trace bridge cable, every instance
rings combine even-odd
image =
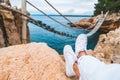
[[[98,22],[94,28],[88,33],[87,34],[88,37],[91,36],[97,32],[98,30],[102,25],[109,12],[108,10],[104,16],[102,14],[100,17]]]
[[[58,23],[63,26],[68,27],[70,26],[68,26],[63,24],[55,19],[51,17],[41,10],[28,1],[26,1],[27,3],[42,13],[46,16],[53,20],[54,21]]]
[[[77,25],[72,22],[59,11],[51,4],[49,4],[51,3],[47,1],[47,0],[44,1],[50,6],[60,15],[66,20],[70,23],[72,23],[75,27],[79,27]]]
[[[44,29],[57,34],[63,36],[75,38],[77,37],[66,33],[55,30],[55,29],[48,26],[44,25],[44,23],[40,23],[42,22],[36,20],[25,14],[18,10],[16,10],[16,9],[6,5],[2,4],[0,4],[0,7],[4,7],[3,8],[14,12],[24,16],[30,19],[29,23],[30,21],[31,23],[40,27]]]

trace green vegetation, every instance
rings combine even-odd
[[[98,0],[98,2],[99,3],[95,4],[95,8],[94,15],[97,15],[101,13],[102,10],[104,13],[109,10],[110,12],[111,13],[116,12],[120,12],[120,0]]]

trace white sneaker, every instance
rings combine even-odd
[[[70,45],[66,45],[64,48],[64,53],[63,51],[64,55],[64,56],[66,64],[66,74],[68,77],[75,76],[75,72],[73,70],[73,65],[75,61],[75,59],[77,59],[77,57],[75,57],[75,55],[73,51],[71,46]]]
[[[87,53],[87,35],[85,34],[80,34],[77,38],[75,44],[75,51],[76,57],[80,51],[86,51],[86,55]]]

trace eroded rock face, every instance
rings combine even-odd
[[[93,55],[102,60],[108,63],[112,63],[110,62],[116,63],[120,63],[120,27],[114,30],[109,32],[109,33],[101,35],[100,36],[99,40],[94,50],[94,51]]]
[[[21,43],[20,38],[20,34],[18,34],[17,28],[14,21],[14,17],[12,13],[12,12],[4,10],[0,10],[1,14],[3,18],[3,21],[4,25],[6,32],[5,30],[8,41],[8,45],[15,45],[16,43],[19,44]],[[4,31],[3,32],[4,34]]]
[[[98,20],[100,16],[95,16],[97,17],[87,18],[83,19],[77,22],[75,22],[76,25],[82,28],[87,29],[92,29],[94,27]],[[70,25],[73,26],[75,25]]]
[[[21,44],[22,42],[22,16],[21,15],[5,9],[1,7],[0,8],[0,47],[3,47],[11,45]],[[29,31],[27,26],[27,42],[29,42]],[[9,2],[8,1],[10,0],[6,0],[7,5],[6,3],[7,6]]]
[[[100,31],[104,32],[108,32],[112,30],[114,30],[119,27],[120,23],[120,13],[115,13],[108,15],[102,26],[100,27]],[[100,16],[100,15],[87,19],[84,19],[77,22],[75,24],[85,29],[93,29],[98,21],[98,20]],[[72,24],[71,26],[73,26]]]
[[[3,36],[3,32],[1,28],[0,29],[0,47],[6,46],[5,45],[5,41]]]
[[[21,45],[13,46],[5,48],[1,48],[0,51],[0,80],[74,80],[76,79],[71,79],[67,77],[66,78],[65,71],[65,64],[64,62],[58,53],[54,50],[49,47],[44,43],[29,43],[31,44]]]

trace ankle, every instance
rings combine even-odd
[[[86,52],[84,51],[80,51],[77,56],[78,60],[81,56],[86,55]]]

